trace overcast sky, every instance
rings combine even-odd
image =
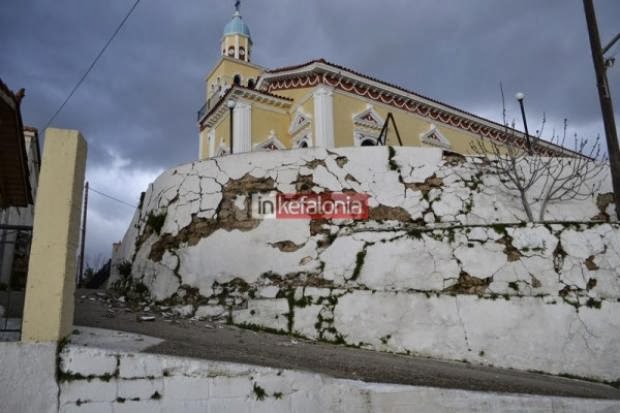
[[[311,0],[243,0],[241,14],[250,27],[254,43],[253,62],[269,68],[292,65],[320,57],[501,122],[500,80],[507,96],[509,122],[514,118],[521,129],[520,116],[513,95],[520,90],[526,94],[526,109],[531,130],[535,130],[543,112],[547,114],[547,130],[559,127],[566,116],[573,130],[586,137],[604,133],[600,113],[584,15],[582,0]],[[231,17],[234,0],[142,0],[88,78],[51,126],[81,130],[89,144],[87,177],[92,187],[135,205],[141,192],[164,169],[196,159],[198,148],[196,112],[204,102],[204,77],[217,61],[222,29]],[[0,3],[0,77],[13,89],[26,88],[22,113],[25,123],[42,129],[136,0],[5,0]],[[122,238],[134,210],[91,192],[88,214],[87,258],[92,262],[110,254],[111,243]],[[596,0],[596,7],[603,44],[620,31],[620,0]],[[616,107],[620,107],[620,64],[607,71]],[[609,52],[620,60],[620,42]]]

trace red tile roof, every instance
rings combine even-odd
[[[266,73],[275,74],[300,69],[318,63],[327,65],[340,70],[346,71],[352,74],[381,84],[385,86],[393,88],[408,94],[413,95],[445,107],[460,114],[466,115],[475,119],[492,124],[495,128],[501,131],[506,131],[521,135],[521,132],[507,126],[453,106],[440,101],[407,89],[398,85],[393,84],[340,65],[327,61],[323,58],[319,58],[300,64],[277,68],[266,71]],[[556,148],[562,152],[569,152],[577,154],[574,150],[569,149],[548,141],[544,141],[546,145]]]

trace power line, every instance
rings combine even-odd
[[[97,190],[91,187],[89,187],[88,190],[91,191],[120,203],[133,208],[137,208],[137,206],[124,201],[107,194]]]
[[[136,0],[135,2],[116,29],[95,58],[89,67],[80,79],[75,85],[69,94],[64,101],[56,111],[53,116],[49,119],[44,128],[45,129],[50,125],[68,102],[84,81],[88,75],[92,70],[100,58],[114,39],[137,6],[140,0]]]

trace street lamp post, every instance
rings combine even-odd
[[[229,120],[230,134],[229,138],[230,142],[230,154],[233,154],[233,116],[234,110],[236,103],[233,99],[229,99],[226,104],[229,110]]]
[[[525,133],[527,149],[529,155],[532,155],[532,148],[528,129],[525,112],[524,107],[524,100],[525,96],[522,92],[518,92],[515,96],[519,103],[523,121]]]

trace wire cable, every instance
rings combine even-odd
[[[125,205],[133,208],[137,208],[137,206],[124,201],[107,194],[97,190],[89,186],[89,191],[92,191],[102,196],[106,197],[115,201],[121,203]]]
[[[76,83],[71,91],[64,101],[45,125],[44,129],[48,128],[82,84],[97,63],[100,58],[114,39],[126,22],[137,6],[141,0],[136,0],[135,2],[116,29],[95,58],[89,67],[77,83]]]

